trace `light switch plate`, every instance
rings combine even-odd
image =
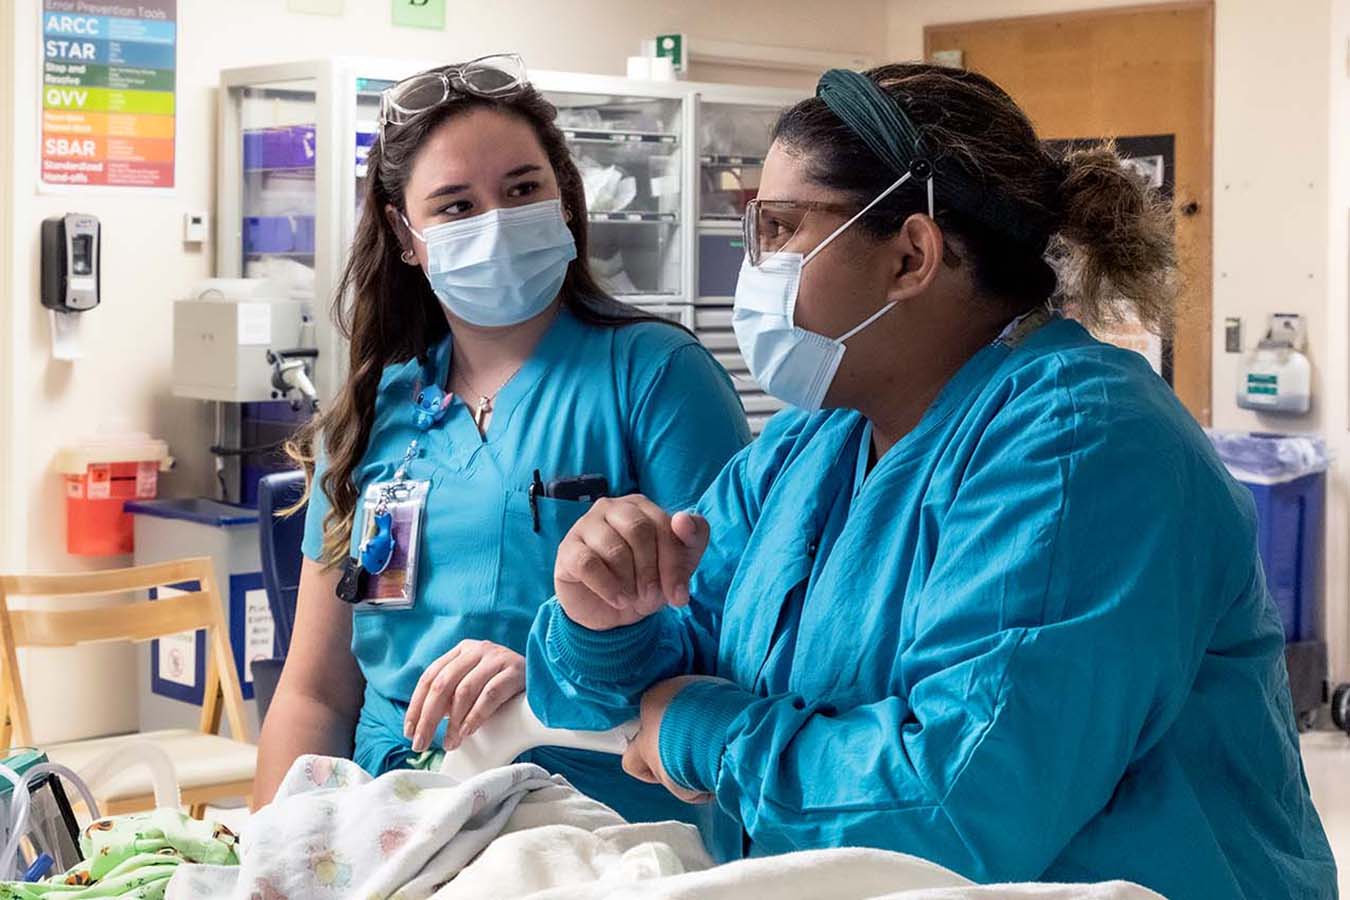
[[[1238,317],[1226,317],[1225,322],[1225,353],[1240,353],[1242,349],[1242,320]]]
[[[183,242],[189,244],[201,244],[207,240],[208,232],[208,218],[206,212],[185,212],[183,218]]]

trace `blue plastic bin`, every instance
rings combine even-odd
[[[291,222],[288,217],[278,216],[250,216],[243,219],[243,245],[245,253],[284,253],[292,251],[294,244]]]
[[[1321,616],[1320,590],[1323,560],[1325,487],[1325,473],[1314,473],[1285,483],[1267,484],[1244,483],[1255,497],[1259,526],[1259,548],[1269,590],[1279,610],[1284,627],[1287,641],[1311,640],[1319,636]]]
[[[261,130],[248,130],[243,133],[243,167],[245,171],[252,171],[262,168],[262,156],[263,136]]]
[[[1321,630],[1325,505],[1325,473],[1328,463],[1324,442],[1316,436],[1304,435],[1210,433],[1212,439],[1230,473],[1252,493],[1255,502],[1259,531],[1259,550],[1269,591],[1278,609],[1288,642],[1319,639]]]
[[[315,216],[302,215],[282,216],[249,216],[243,218],[243,240],[244,252],[249,254],[284,253],[313,254],[315,246]]]
[[[288,169],[312,169],[315,165],[315,149],[316,127],[310,124],[247,130],[243,135],[243,161],[245,171]]]

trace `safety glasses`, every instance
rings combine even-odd
[[[395,84],[381,93],[379,117],[379,128],[382,141],[386,125],[403,125],[419,115],[452,100],[458,93],[488,98],[507,97],[519,91],[527,80],[525,64],[518,54],[497,54],[483,57],[464,63],[416,75]]]
[[[757,268],[762,260],[784,250],[810,216],[817,213],[841,214],[849,217],[805,255],[805,263],[869,211],[907,182],[916,177],[925,182],[929,218],[935,218],[934,182],[931,165],[925,160],[917,160],[905,173],[861,209],[841,204],[815,201],[767,200],[749,200],[743,220],[744,243],[752,266]],[[944,260],[949,258],[944,248]]]
[[[753,199],[747,203],[742,222],[744,243],[752,266],[758,267],[763,259],[784,250],[812,214],[852,215],[859,210],[856,206],[815,201],[769,200]]]

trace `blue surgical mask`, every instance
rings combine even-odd
[[[542,313],[559,294],[570,262],[577,257],[575,241],[563,218],[560,200],[555,199],[518,207],[491,210],[471,218],[435,225],[420,233],[408,227],[427,247],[426,273],[433,291],[447,309],[458,318],[480,327],[504,327],[524,322]]]
[[[832,338],[795,326],[794,315],[803,267],[863,215],[911,177],[906,173],[853,217],[838,228],[808,254],[781,251],[762,259],[758,267],[752,265],[748,256],[744,259],[735,291],[733,326],[739,347],[753,377],[766,392],[788,404],[813,413],[820,409],[845,353],[845,342],[897,306],[895,301],[886,304],[859,325],[838,338]],[[929,215],[933,214],[932,178],[928,180]]]

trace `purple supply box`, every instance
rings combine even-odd
[[[243,251],[248,254],[284,253],[313,254],[315,244],[315,220],[313,216],[251,216],[243,218]]]
[[[249,130],[243,134],[244,167],[246,171],[285,169],[312,169],[315,165],[315,126],[311,124]]]

